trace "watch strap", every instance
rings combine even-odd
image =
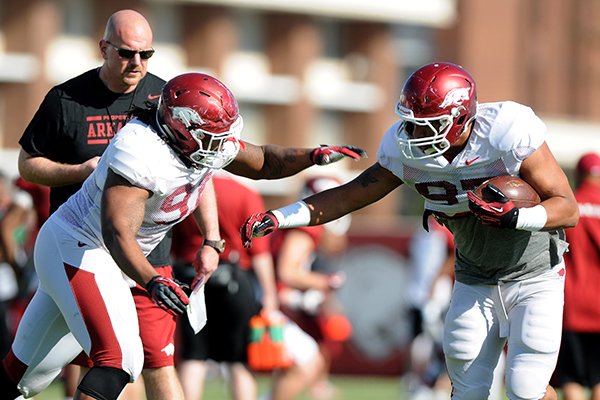
[[[225,240],[221,239],[222,240],[214,240],[204,239],[203,244],[203,246],[209,246],[213,248],[220,254],[224,253],[226,242],[225,244]]]

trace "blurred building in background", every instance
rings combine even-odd
[[[564,168],[570,168],[581,150],[600,145],[595,130],[600,119],[600,32],[600,9],[593,0],[509,0],[501,2],[483,2],[475,0],[368,1],[356,0],[137,0],[0,0],[0,148],[2,152],[0,167],[15,174],[17,141],[49,87],[102,63],[97,48],[107,17],[119,8],[134,8],[146,15],[154,28],[156,53],[148,69],[166,79],[183,72],[194,70],[214,74],[230,86],[237,95],[246,125],[244,135],[249,141],[312,146],[322,143],[349,143],[365,147],[372,157],[359,163],[345,162],[346,177],[374,161],[380,136],[395,119],[393,108],[403,80],[419,65],[438,59],[456,62],[470,70],[479,83],[480,102],[511,99],[531,105],[551,127],[549,142]],[[387,222],[390,215],[419,213],[420,204],[404,199],[402,189],[360,213]],[[296,178],[258,187],[277,202],[295,191]]]
[[[396,119],[393,110],[403,81],[418,66],[436,60],[452,61],[466,67],[478,81],[479,101],[513,100],[530,105],[549,125],[548,142],[559,162],[568,172],[583,151],[600,151],[600,8],[597,0],[507,0],[499,2],[475,0],[117,0],[0,0],[0,169],[15,175],[18,139],[50,87],[101,64],[98,47],[108,16],[118,9],[133,8],[145,14],[153,28],[155,53],[148,70],[166,79],[187,71],[200,71],[213,74],[227,84],[237,96],[245,123],[244,138],[252,142],[302,146],[325,144],[352,144],[365,148],[371,157],[360,162],[344,161],[328,168],[345,181],[376,160],[377,147],[383,133]],[[406,256],[406,241],[420,218],[423,203],[409,191],[402,188],[381,201],[355,214],[351,231],[353,244],[369,247],[373,242],[396,254]],[[265,195],[267,206],[277,206],[293,200],[303,176],[266,184],[250,182]],[[387,348],[370,349],[375,354],[384,354],[397,343],[395,322],[384,316],[385,328],[370,322],[361,343],[389,343]],[[346,261],[359,270],[374,257],[385,258],[387,253],[371,249],[358,252]],[[375,299],[382,284],[391,282],[383,273],[369,275]]]

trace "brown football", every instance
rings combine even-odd
[[[509,198],[514,202],[517,207],[533,207],[541,202],[540,196],[538,194],[528,183],[516,176],[505,175],[492,178],[482,183],[475,191],[476,194],[485,201],[491,201],[482,194],[482,191],[484,187],[491,183],[498,188]]]

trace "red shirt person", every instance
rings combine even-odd
[[[577,166],[577,173],[583,176],[575,192],[580,211],[580,219],[578,225],[565,231],[570,243],[570,251],[565,255],[568,271],[565,294],[564,329],[587,332],[600,332],[600,303],[598,299],[600,276],[600,155],[590,153],[583,156]]]
[[[249,328],[250,318],[262,309],[268,314],[277,307],[274,274],[268,237],[260,240],[250,249],[244,248],[239,238],[239,230],[249,213],[258,211],[265,207],[260,193],[230,177],[221,174],[212,177],[216,196],[220,237],[226,241],[225,248],[219,257],[219,268],[205,284],[206,307],[208,324],[196,335],[187,322],[180,324],[181,335],[180,350],[181,361],[178,367],[185,398],[194,399],[202,397],[207,368],[206,364],[209,359],[223,363],[230,377],[230,386],[232,393],[243,393],[248,398],[256,398],[257,381],[247,366],[247,347],[250,335]],[[187,283],[191,283],[196,273],[192,265],[198,249],[204,240],[194,219],[188,218],[174,227],[172,253],[176,261],[175,270],[177,278]],[[261,298],[257,298],[255,279],[260,288]]]
[[[600,155],[593,153],[587,153],[580,158],[576,168],[577,187],[575,191],[575,196],[579,206],[580,218],[577,226],[565,230],[570,250],[564,255],[567,270],[565,286],[565,301],[562,343],[556,373],[556,377],[562,389],[566,400],[584,398],[584,388],[590,388],[593,394],[592,399],[600,398],[600,303],[597,298],[600,288]]]

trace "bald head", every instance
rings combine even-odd
[[[99,74],[101,79],[110,90],[117,93],[127,93],[133,91],[141,80],[146,76],[149,58],[153,53],[143,59],[140,51],[152,51],[153,34],[150,25],[144,16],[135,10],[126,9],[115,12],[108,20],[103,38],[99,43],[99,48],[104,61]]]
[[[147,48],[151,47],[153,38],[151,27],[145,17],[137,11],[127,9],[116,12],[108,19],[103,39],[110,42],[143,43],[142,48]]]

